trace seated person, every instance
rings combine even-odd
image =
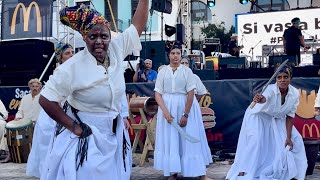
[[[0,99],[0,141],[1,143],[2,139],[6,139],[4,138],[5,130],[6,120],[8,117],[8,113],[2,101]],[[5,152],[4,147],[3,149],[0,145],[0,156]]]
[[[228,46],[228,51],[230,55],[237,57],[239,57],[240,51],[243,47],[244,46],[238,46],[237,43],[237,34],[233,33],[235,34],[232,34],[231,39]]]
[[[152,67],[152,60],[150,59],[146,59],[144,62],[144,69],[140,69],[139,63],[137,66],[137,69],[133,77],[133,82],[155,82],[157,78],[157,73],[156,71],[151,69]]]
[[[19,124],[21,123],[17,121],[28,121],[30,120],[35,123],[38,118],[41,108],[39,102],[40,92],[42,85],[41,87],[41,82],[37,79],[31,79],[28,83],[31,93],[30,93],[26,95],[22,98],[17,112],[15,118],[12,122],[9,123],[14,124]],[[6,163],[11,161],[10,153],[8,149],[7,142],[6,138],[2,138],[1,142],[0,143],[0,150],[2,150],[6,151],[8,155],[7,156],[2,162],[2,163]]]

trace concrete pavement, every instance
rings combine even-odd
[[[29,177],[25,175],[26,168],[26,164],[8,163],[4,164],[0,164],[0,179],[3,180],[38,180],[38,178],[33,177]],[[154,169],[153,170],[152,164],[153,166],[153,160],[149,158],[150,162],[146,163],[143,167],[137,166],[132,169],[131,178],[133,180],[164,180],[166,179],[161,172]],[[216,162],[212,164],[208,167],[207,174],[209,177],[214,179],[215,180],[224,180],[226,174],[230,167],[228,161],[223,161],[219,162]],[[319,180],[320,178],[320,170],[319,168],[314,170],[314,174],[310,176],[307,176],[306,180]],[[178,177],[179,180],[193,180],[198,178],[186,178]],[[138,164],[138,159],[133,158],[134,163]]]

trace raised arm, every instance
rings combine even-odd
[[[144,31],[146,24],[147,20],[149,11],[149,0],[139,0],[139,2],[136,10],[134,15],[132,19],[132,23],[136,28],[140,37],[141,33]]]

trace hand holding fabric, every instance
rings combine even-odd
[[[285,147],[288,146],[291,148],[289,150],[291,151],[293,148],[293,143],[291,139],[292,138],[286,138],[285,145]]]
[[[173,120],[174,119],[172,115],[167,111],[163,112],[164,114],[164,116],[168,123],[171,123]]]

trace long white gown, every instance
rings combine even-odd
[[[29,176],[41,177],[41,168],[43,167],[49,144],[52,137],[53,137],[56,124],[56,122],[49,117],[45,112],[43,109],[40,112],[39,117],[35,126],[33,136],[32,144],[32,148],[28,158],[26,173]]]
[[[257,104],[252,110],[249,106],[246,112],[243,121],[239,137],[235,160],[234,163],[228,173],[226,179],[233,180],[239,179],[244,180],[255,180],[253,179],[270,180],[276,179],[283,180],[289,180],[293,178],[300,180],[304,180],[307,167],[307,162],[303,140],[301,136],[293,125],[292,134],[293,150],[289,152],[288,147],[285,147],[286,133],[286,116],[294,117],[299,101],[299,93],[297,89],[290,85],[288,93],[285,99],[285,103],[281,106],[281,95],[278,87],[275,83],[268,86],[263,94],[266,98],[266,103],[262,104]],[[246,176],[238,176],[239,172],[244,172]]]
[[[34,129],[32,144],[32,148],[28,158],[26,173],[29,176],[41,177],[41,172],[44,166],[45,161],[51,139],[54,137],[56,122],[48,116],[43,109],[42,109]],[[129,179],[130,177],[132,163],[132,159],[131,144],[129,140],[129,135],[127,130],[123,129],[125,136],[128,141],[128,149],[126,158],[126,162],[128,165],[126,172],[126,176],[128,177],[124,179]],[[128,117],[128,104],[125,93],[122,97],[122,104],[120,116],[124,118]]]
[[[173,126],[167,122],[160,107],[158,108],[156,132],[155,150],[154,157],[154,169],[161,170],[164,172],[164,176],[169,176],[173,173],[180,173],[185,177],[194,177],[204,175],[206,174],[206,165],[209,165],[212,161],[211,153],[208,144],[202,120],[202,117],[199,105],[195,97],[190,111],[187,124],[183,129],[185,131],[192,136],[200,140],[198,143],[192,143],[183,138]],[[178,123],[183,113],[187,99],[186,92],[195,88],[193,81],[190,81],[193,75],[190,69],[182,65],[181,64],[173,75],[171,67],[167,66],[160,71],[156,80],[155,91],[161,93],[165,105],[174,118],[173,123]]]

